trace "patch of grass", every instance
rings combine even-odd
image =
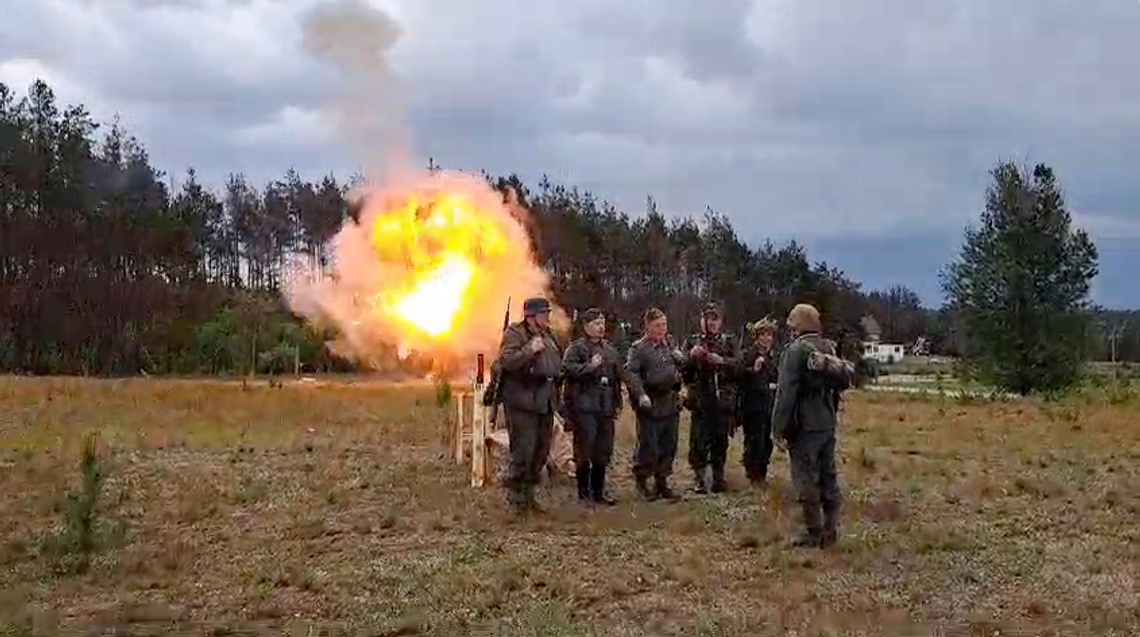
[[[453,396],[453,391],[451,383],[445,376],[440,376],[435,379],[436,399],[437,406],[442,407],[446,407],[451,404]]]
[[[685,517],[680,528],[682,532],[690,534],[697,533],[704,533],[712,529],[724,528],[729,520],[728,508],[732,504],[725,498],[710,498],[696,500],[685,504]]]
[[[588,625],[577,619],[569,607],[561,601],[549,599],[540,599],[533,603],[527,614],[525,625],[527,634],[536,637],[592,637],[595,633]]]
[[[614,508],[579,507],[568,479],[542,485],[539,496],[548,512],[525,522],[512,519],[500,488],[471,489],[468,467],[452,464],[441,443],[452,412],[431,382],[395,385],[359,379],[264,385],[214,381],[35,379],[0,379],[0,543],[6,549],[0,591],[20,591],[0,608],[0,628],[25,635],[33,617],[39,634],[118,630],[118,634],[195,633],[210,627],[232,634],[300,634],[561,635],[875,634],[903,624],[912,635],[984,621],[1006,633],[1058,634],[1066,625],[1093,636],[1140,625],[1132,589],[1140,496],[1140,402],[1113,399],[1102,386],[1047,400],[1002,401],[853,391],[845,401],[840,432],[840,477],[846,501],[840,546],[826,552],[790,549],[799,514],[784,452],[775,452],[767,491],[749,488],[739,465],[740,441],[730,448],[730,493],[669,504],[640,502],[633,493],[630,462],[635,427],[628,413],[619,420],[610,489],[622,501]],[[52,577],[57,559],[30,540],[50,529],[75,538],[58,546],[92,547],[83,577]],[[100,449],[115,448],[114,472],[103,455],[85,456],[84,432],[100,431]],[[132,542],[115,542],[114,515],[130,527]],[[677,490],[688,486],[683,453],[675,465]],[[66,491],[69,505],[52,507]]]
[[[234,494],[234,499],[236,503],[243,504],[247,504],[259,501],[265,496],[268,490],[268,485],[266,481],[257,477],[244,476]]]
[[[79,485],[65,495],[62,504],[62,521],[58,528],[49,534],[43,542],[43,552],[60,561],[60,566],[68,573],[85,574],[90,567],[93,554],[97,551],[110,530],[100,518],[98,509],[108,468],[106,463],[98,454],[96,434],[88,434],[85,438],[79,465]]]

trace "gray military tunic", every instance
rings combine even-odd
[[[549,456],[555,408],[558,400],[558,382],[562,357],[556,339],[550,330],[534,330],[524,321],[510,325],[504,334],[498,362],[501,368],[501,395],[506,414],[509,434],[511,459],[507,482],[509,487],[515,489],[532,487],[539,482],[541,470]],[[545,340],[545,349],[536,354],[529,349],[529,343],[537,335]]]
[[[680,407],[679,396],[681,377],[679,362],[674,359],[670,345],[664,341],[654,342],[643,337],[631,345],[626,360],[625,369],[629,385],[629,398],[636,411],[637,423],[637,445],[635,451],[633,472],[639,480],[644,480],[651,476],[664,481],[671,473],[677,450]],[[640,403],[642,396],[648,396],[651,401],[651,406],[642,407]]]

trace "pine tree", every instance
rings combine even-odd
[[[1091,318],[1089,294],[1091,281],[1097,274],[1098,251],[1086,231],[1074,228],[1052,169],[1039,163],[1031,173],[1009,162],[1001,162],[992,172],[994,182],[987,192],[986,207],[979,227],[967,229],[961,255],[943,271],[943,289],[964,333],[962,355],[967,367],[983,380],[999,388],[1025,395],[1035,391],[1058,390],[1070,386],[1079,379],[1087,351],[1087,336]]]

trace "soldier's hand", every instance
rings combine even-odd
[[[762,357],[758,357],[754,363],[753,367],[755,371],[760,371],[765,361],[764,357],[760,356]]]
[[[684,353],[678,348],[674,348],[671,353],[674,359],[678,361],[683,361],[685,357]]]
[[[601,353],[596,353],[590,360],[591,367],[598,367],[604,362],[604,358]]]
[[[724,358],[720,355],[716,353],[709,353],[707,357],[708,361],[716,365],[720,365],[724,363]]]
[[[639,399],[639,405],[643,408],[648,408],[652,406],[652,401],[648,396],[643,394]]]
[[[707,352],[706,348],[701,344],[696,344],[690,351],[691,356],[698,358],[704,357]]]
[[[545,340],[537,336],[532,338],[529,344],[530,350],[534,353],[538,353],[543,351],[545,347]]]

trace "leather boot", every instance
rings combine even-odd
[[[707,477],[705,469],[698,470],[694,469],[694,492],[698,494],[705,494],[709,493],[709,487],[707,481]]]
[[[636,487],[639,494],[642,498],[648,501],[655,501],[658,497],[657,492],[649,488],[646,477],[640,476],[636,478]]]
[[[524,495],[521,487],[517,485],[511,485],[508,489],[508,505],[512,513],[517,516],[525,516],[528,512]]]
[[[714,466],[712,469],[712,482],[710,490],[714,493],[725,493],[728,489],[724,474],[724,466]]]
[[[592,501],[591,486],[591,473],[588,465],[576,468],[577,494],[580,501],[585,502]]]
[[[655,482],[655,490],[658,497],[670,501],[675,501],[679,499],[669,486],[666,478],[662,476],[657,476]]]
[[[536,497],[536,485],[532,484],[526,484],[523,489],[525,505],[527,510],[532,513],[541,513],[546,512],[544,508],[538,504]]]
[[[615,505],[616,501],[606,496],[606,479],[607,467],[604,465],[593,465],[591,469],[591,479],[590,483],[591,489],[591,497],[594,502],[600,504],[607,506]]]
[[[793,541],[793,546],[800,547],[809,547],[816,548],[821,546],[822,532],[822,525],[820,508],[818,504],[814,503],[804,503],[802,506],[804,528]]]
[[[837,505],[826,505],[823,509],[823,524],[820,539],[821,547],[827,548],[836,544],[839,536],[838,530],[840,514],[840,507]]]

